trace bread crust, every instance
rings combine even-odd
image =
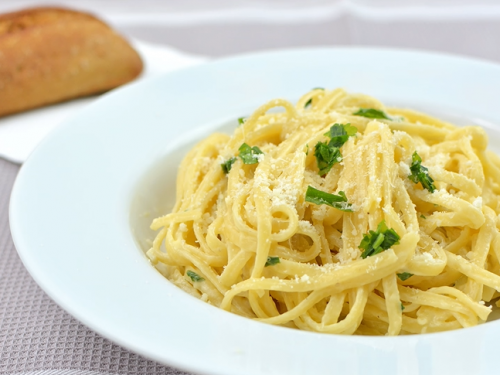
[[[0,116],[14,113],[79,97],[101,93],[133,80],[141,73],[143,66],[140,56],[125,40],[102,21],[89,14],[62,8],[33,8],[17,12],[0,15]]]

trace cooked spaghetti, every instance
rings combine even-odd
[[[487,136],[481,128],[474,126],[458,127],[421,113],[406,109],[388,108],[372,97],[335,90],[313,89],[293,105],[284,99],[273,100],[259,108],[235,128],[234,135],[214,134],[196,145],[183,160],[178,170],[176,202],[172,212],[153,221],[151,228],[159,231],[147,255],[160,272],[178,287],[212,305],[262,322],[312,331],[342,334],[395,335],[443,331],[472,326],[487,320],[491,302],[500,295],[500,239],[499,230],[500,158],[487,150]]]

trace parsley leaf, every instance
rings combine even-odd
[[[196,273],[190,270],[187,271],[187,276],[189,276],[193,282],[200,282],[206,280],[200,276]]]
[[[415,150],[412,156],[412,163],[410,167],[411,173],[412,174],[407,177],[416,184],[419,182],[422,184],[423,188],[433,193],[436,189],[435,185],[433,184],[434,180],[429,176],[427,168],[421,165],[422,159]]]
[[[267,260],[265,264],[265,267],[272,266],[277,264],[280,263],[280,259],[281,258],[277,257],[268,256]]]
[[[358,248],[365,250],[361,255],[363,259],[377,254],[383,251],[388,249],[394,245],[400,244],[399,243],[400,236],[392,229],[389,229],[386,224],[384,220],[379,223],[376,231],[371,230],[366,234],[364,236]]]
[[[342,161],[342,156],[338,147],[329,146],[326,142],[318,142],[315,147],[315,151],[314,154],[316,158],[320,176],[326,175],[331,169],[335,163]]]
[[[384,112],[380,110],[369,108],[360,108],[358,111],[353,113],[353,115],[360,116],[368,118],[377,119],[381,119],[392,120],[392,118],[390,117]]]
[[[237,159],[236,157],[232,157],[225,162],[221,164],[221,167],[224,173],[227,174],[228,174],[231,169],[233,164],[235,163]]]
[[[238,119],[238,124],[241,125],[245,123],[246,119],[245,117],[241,117],[239,118]]]
[[[306,192],[305,200],[318,205],[325,204],[345,212],[353,212],[352,205],[348,203],[346,195],[343,191],[339,191],[339,195],[332,194],[316,189],[309,185]]]
[[[325,135],[331,138],[330,142],[327,144],[330,146],[337,147],[341,147],[347,141],[350,136],[354,136],[357,132],[357,128],[349,124],[341,124],[335,123]]]
[[[404,311],[405,310],[405,306],[401,303],[403,302],[400,302],[401,306],[401,311]]]
[[[425,217],[422,213],[420,216],[421,218],[426,219],[426,215]]]
[[[326,175],[331,169],[335,163],[342,161],[342,156],[340,152],[340,147],[347,141],[349,137],[355,135],[357,132],[357,128],[348,124],[341,124],[335,123],[325,135],[331,138],[330,139],[329,143],[323,142],[318,142],[315,147],[315,156],[317,160],[317,164],[319,171],[319,175],[322,176]]]
[[[397,273],[398,278],[402,281],[406,281],[408,279],[413,276],[413,274],[408,272],[404,272],[402,273]]]
[[[304,108],[306,108],[312,104],[312,98],[310,99],[305,103]],[[312,89],[314,90],[324,90],[324,88],[318,87],[314,88]]]
[[[251,147],[248,144],[244,143],[240,146],[239,151],[239,157],[240,157],[244,164],[255,164],[259,162],[258,155],[263,153],[257,146]]]

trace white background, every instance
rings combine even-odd
[[[126,35],[147,41],[169,45],[188,52],[214,56],[220,56],[243,52],[275,48],[315,45],[376,45],[424,49],[461,54],[500,61],[500,1],[490,0],[290,0],[162,0],[61,0],[52,3],[96,13]],[[0,0],[0,12],[15,10],[28,6],[47,4],[47,1],[11,0]]]

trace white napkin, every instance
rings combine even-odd
[[[0,118],[0,156],[15,163],[23,163],[31,152],[45,135],[70,116],[74,116],[76,111],[97,99],[97,96],[74,100],[14,115],[4,118]],[[142,42],[134,39],[131,43],[144,60],[144,71],[139,79],[154,77],[173,70],[202,63],[207,58],[181,52],[169,47]]]

